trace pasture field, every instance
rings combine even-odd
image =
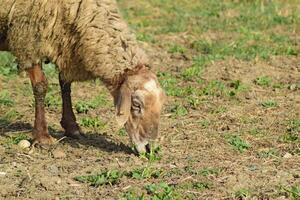
[[[116,129],[112,99],[99,80],[73,84],[73,104],[77,119],[86,135],[85,139],[76,140],[63,137],[63,132],[60,126],[61,101],[57,73],[53,65],[43,65],[49,82],[49,89],[46,99],[48,125],[50,133],[58,139],[62,138],[58,143],[49,148],[37,148],[22,149],[17,145],[20,140],[25,139],[31,140],[31,133],[34,116],[33,97],[29,79],[24,72],[18,73],[14,57],[4,51],[0,55],[0,199],[109,199],[132,200],[215,199],[300,199],[300,0],[122,0],[118,0],[122,13],[149,56],[160,81],[168,96],[168,100],[161,119],[159,148],[147,155],[136,156],[132,152],[126,131]]]

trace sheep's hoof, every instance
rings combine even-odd
[[[43,146],[46,145],[46,146],[54,144],[56,141],[56,139],[49,135],[44,135],[36,137],[33,144],[39,144]]]
[[[75,139],[80,139],[85,138],[85,136],[80,130],[76,130],[74,131],[67,131],[65,132],[65,136]]]

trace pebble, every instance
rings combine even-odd
[[[296,90],[297,88],[297,84],[291,84],[289,87],[290,90]]]
[[[291,158],[292,156],[292,154],[288,153],[287,153],[282,157],[287,158]]]
[[[22,148],[23,149],[29,148],[31,145],[31,143],[27,140],[21,140],[18,144],[18,146]]]
[[[54,149],[52,152],[52,154],[54,158],[59,158],[57,159],[61,158],[65,158],[66,156],[65,152],[63,150],[59,149]]]

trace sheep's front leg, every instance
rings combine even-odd
[[[72,108],[71,93],[71,83],[64,80],[61,74],[59,76],[59,81],[61,90],[62,102],[62,114],[61,125],[65,130],[65,135],[71,137],[76,138],[80,138],[81,134],[81,131],[77,123],[76,122],[76,118]]]
[[[27,70],[27,72],[31,81],[34,96],[35,100],[35,119],[34,123],[33,136],[36,142],[43,144],[50,144],[54,143],[55,139],[50,136],[48,132],[47,123],[45,117],[45,110],[44,103],[47,90],[47,81],[45,76],[40,65],[35,65],[34,67]]]

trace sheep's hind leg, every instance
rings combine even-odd
[[[59,74],[59,81],[61,90],[62,102],[62,114],[61,125],[65,130],[65,135],[69,137],[75,138],[79,139],[82,135],[82,133],[77,123],[76,122],[76,118],[72,108],[71,93],[71,83],[69,82],[64,81],[64,80],[61,74]]]
[[[47,144],[47,145],[55,143],[55,139],[50,136],[48,132],[47,123],[45,117],[45,110],[44,103],[47,90],[47,81],[45,76],[40,65],[35,65],[34,67],[27,70],[27,72],[31,81],[32,87],[35,100],[35,119],[34,123],[33,136],[35,140],[35,142],[37,142],[41,144]]]

